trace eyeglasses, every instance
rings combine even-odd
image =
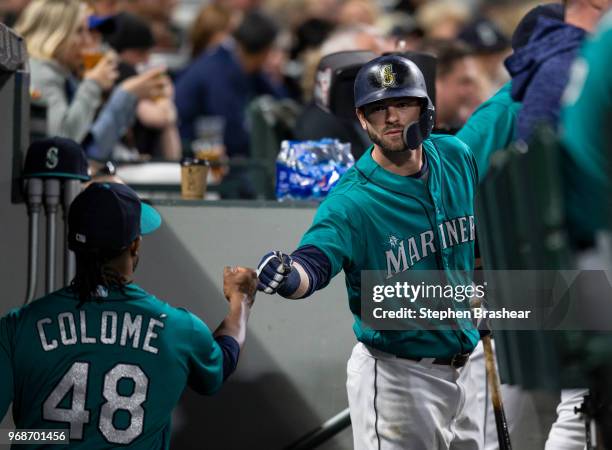
[[[414,98],[409,98],[405,99],[400,99],[389,101],[384,101],[370,104],[363,107],[363,113],[370,122],[377,123],[381,123],[386,120],[388,109],[392,107],[396,110],[398,114],[405,114],[412,108],[421,106],[421,100]]]

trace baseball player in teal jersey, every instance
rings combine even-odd
[[[169,448],[171,412],[187,384],[200,394],[214,394],[236,366],[239,351],[244,342],[246,323],[256,289],[255,271],[240,268],[224,271],[224,292],[230,303],[230,312],[213,335],[199,318],[186,310],[173,307],[151,295],[131,281],[138,259],[141,237],[159,227],[162,219],[153,208],[140,202],[135,193],[125,185],[111,183],[94,183],[75,199],[69,211],[69,244],[77,258],[77,274],[71,285],[11,312],[0,320],[0,417],[4,416],[9,404],[13,402],[13,418],[18,429],[69,429],[70,448],[95,449],[125,447],[144,450]],[[45,446],[31,444],[23,448],[41,448]]]
[[[434,109],[428,97],[422,74],[415,64],[401,56],[391,55],[375,59],[361,67],[355,82],[355,100],[358,118],[374,144],[344,176],[318,209],[312,225],[304,235],[297,250],[290,255],[275,250],[264,256],[258,268],[260,290],[294,299],[303,298],[322,288],[341,270],[345,271],[349,306],[355,320],[353,328],[358,341],[347,365],[347,387],[355,449],[480,449],[482,444],[480,421],[485,413],[477,409],[468,356],[478,342],[480,333],[468,322],[454,330],[383,331],[370,328],[363,323],[361,315],[361,271],[381,270],[387,279],[407,270],[463,270],[469,272],[473,269],[475,228],[473,199],[478,178],[476,164],[469,148],[452,136],[429,136],[434,123]]]
[[[597,234],[605,230],[610,230],[610,214],[612,210],[610,202],[610,163],[612,144],[612,77],[608,66],[612,53],[612,12],[609,11],[600,21],[594,34],[586,40],[580,54],[574,62],[569,81],[562,99],[561,122],[560,132],[563,143],[563,169],[565,202],[569,234],[575,247],[586,251],[578,257],[578,268],[610,270],[606,253],[600,257],[589,249],[596,241]],[[574,409],[581,406],[588,389],[562,389],[561,401],[557,408],[557,417],[551,428],[545,448],[549,450],[582,450],[585,446],[584,419]],[[610,349],[609,336],[594,333],[589,336],[591,348]],[[609,357],[602,352],[600,358],[604,361],[609,361]],[[595,394],[598,403],[603,401]],[[609,379],[602,384],[609,386]]]
[[[608,64],[612,55],[612,12],[608,12],[601,20],[594,35],[587,40],[579,56],[573,65],[569,83],[562,100],[564,105],[561,114],[561,134],[565,145],[568,165],[564,175],[568,178],[566,202],[568,210],[568,222],[572,236],[579,241],[590,241],[598,230],[609,228],[610,202],[609,187],[612,140],[612,80]]]

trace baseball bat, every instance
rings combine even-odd
[[[492,402],[494,412],[499,445],[500,450],[510,450],[512,449],[508,427],[502,400],[501,391],[496,365],[491,342],[491,335],[482,337],[488,385],[491,392]]]

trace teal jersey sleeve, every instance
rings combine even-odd
[[[14,382],[14,378],[12,360],[13,346],[13,334],[11,330],[11,319],[15,312],[12,312],[0,320],[0,380],[3,380],[0,384],[0,420],[2,420],[7,410],[13,399]]]
[[[189,368],[188,385],[197,392],[201,394],[210,395],[216,392],[221,388],[223,381],[223,355],[221,349],[214,339],[209,329],[205,323],[196,316],[189,312],[185,311],[188,315],[192,325],[192,332],[191,339],[186,344],[192,347],[188,351],[190,356],[189,363]]]
[[[592,238],[593,233],[599,229],[609,226],[607,218],[610,211],[609,197],[610,143],[612,139],[612,78],[608,64],[612,57],[612,12],[608,12],[601,21],[594,35],[585,42],[583,50],[572,67],[569,83],[562,100],[563,106],[561,114],[561,135],[565,145],[564,176],[566,180],[566,205],[568,213],[568,222],[572,235],[579,240]]]
[[[474,154],[479,171],[482,178],[487,173],[491,154],[498,150],[506,148],[515,139],[515,127],[517,115],[522,104],[513,100],[511,96],[511,82],[508,82],[488,100],[478,107],[466,123],[455,136],[468,145]]]
[[[344,267],[348,267],[353,263],[360,248],[355,242],[359,220],[359,214],[356,208],[352,208],[352,200],[347,196],[340,193],[333,193],[319,206],[311,226],[303,236],[299,246],[313,245],[321,250],[329,259],[331,266],[331,278],[338,274]]]

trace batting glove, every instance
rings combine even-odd
[[[262,291],[267,294],[274,294],[278,292],[282,295],[283,293],[284,283],[292,270],[291,264],[292,260],[290,256],[278,251],[273,251],[264,255],[257,268],[258,282],[258,290]]]

